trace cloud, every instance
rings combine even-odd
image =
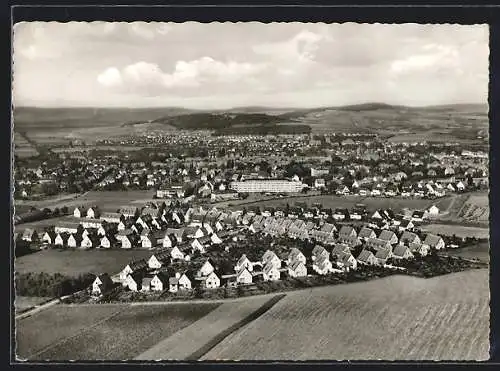
[[[461,71],[459,63],[459,54],[456,48],[448,45],[430,44],[426,44],[421,47],[421,53],[411,55],[405,58],[393,61],[390,67],[391,71],[396,74],[409,74],[409,73],[425,71],[430,72],[447,69],[451,72],[453,71],[460,73]]]
[[[266,66],[261,64],[257,65],[249,63],[241,63],[233,61],[223,62],[215,60],[209,57],[204,57],[189,62],[183,61],[179,61],[176,63],[173,71],[169,73],[162,70],[158,64],[141,61],[127,66],[120,71],[115,67],[111,67],[107,69],[98,76],[98,82],[102,85],[108,88],[122,86],[126,87],[126,91],[143,90],[154,91],[174,89],[186,89],[213,84],[227,84],[241,82],[263,70]]]
[[[122,84],[122,80],[121,75],[119,70],[113,67],[105,70],[105,71],[98,75],[97,80],[100,84],[106,87],[116,87],[121,85]]]

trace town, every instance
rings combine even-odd
[[[92,285],[93,299],[122,287],[131,291],[176,293],[199,288],[205,290],[315,275],[340,274],[373,266],[403,272],[405,261],[424,257],[441,250],[455,249],[478,240],[421,231],[421,226],[431,223],[446,213],[439,201],[458,195],[488,189],[488,156],[484,150],[465,148],[457,144],[393,144],[372,136],[350,134],[346,136],[284,136],[241,137],[223,136],[206,141],[206,152],[204,157],[187,157],[186,145],[203,150],[201,136],[184,134],[159,140],[177,149],[178,156],[165,156],[150,149],[139,156],[155,156],[154,161],[138,161],[136,152],[123,155],[101,155],[98,150],[78,154],[79,146],[71,148],[76,154],[63,153],[33,168],[16,168],[16,193],[23,199],[36,198],[51,188],[54,193],[73,191],[122,194],[125,202],[129,191],[153,191],[151,199],[140,204],[124,204],[117,208],[98,204],[29,211],[15,215],[18,226],[34,221],[35,225],[15,234],[16,244],[33,249],[97,249],[152,250],[149,258],[132,260],[119,271],[99,272]],[[429,207],[421,209],[381,207],[372,210],[361,201],[366,198],[385,200],[428,200]],[[305,197],[330,197],[332,201],[350,197],[360,201],[349,207],[326,207],[320,202],[293,201]],[[258,201],[287,200],[284,206],[266,206]],[[36,221],[45,221],[44,228],[36,228]],[[270,239],[267,250],[262,248],[265,238]]]

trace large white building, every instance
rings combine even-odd
[[[293,193],[302,191],[305,185],[300,181],[293,181],[285,179],[249,179],[241,181],[235,181],[230,183],[230,188],[240,193],[258,193],[262,192],[277,193]]]

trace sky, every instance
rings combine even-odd
[[[415,106],[461,103],[488,103],[488,25],[355,24],[289,23],[228,23],[86,22],[24,22],[14,25],[13,52],[13,98],[15,106],[40,106],[57,107],[80,106],[105,107],[146,107],[227,108],[241,106],[298,107],[302,108],[374,102]]]

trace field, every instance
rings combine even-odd
[[[455,256],[467,259],[478,259],[485,262],[490,262],[490,257],[489,253],[490,251],[490,247],[489,242],[481,242],[476,245],[462,248],[454,250],[448,249],[439,254],[446,255]]]
[[[485,238],[489,238],[489,228],[474,227],[468,226],[459,225],[437,224],[430,224],[428,225],[423,225],[421,228],[423,232],[434,233],[438,233],[442,235],[446,235],[450,236],[455,235],[458,237],[468,237]]]
[[[416,360],[485,360],[489,358],[489,271],[482,269],[443,276],[427,280],[405,276],[394,276],[374,281],[292,292],[259,318],[226,338],[201,359],[208,360]]]
[[[17,311],[21,311],[25,309],[33,307],[51,299],[52,298],[42,297],[34,297],[20,296],[16,296],[15,299],[15,308]]]
[[[42,272],[51,274],[58,273],[70,276],[77,276],[87,273],[100,274],[105,273],[114,274],[119,272],[131,261],[144,258],[149,258],[152,252],[147,250],[106,250],[102,249],[82,250],[59,250],[51,249],[37,252],[19,257],[15,259],[15,271],[22,274],[32,272],[40,273]]]
[[[424,209],[433,204],[437,204],[440,200],[407,199],[397,198],[381,198],[371,197],[349,196],[320,195],[316,196],[307,196],[269,200],[249,203],[248,205],[268,206],[273,207],[281,206],[284,207],[288,203],[291,207],[297,202],[306,202],[309,206],[315,203],[321,203],[324,208],[352,208],[359,203],[365,204],[368,210],[374,210],[382,208],[391,208],[397,213],[402,212],[406,209]],[[242,205],[235,205],[231,209],[239,209],[243,207]]]
[[[265,310],[273,305],[281,297],[265,295],[241,300],[236,300],[224,303],[206,316],[189,326],[160,342],[135,358],[138,360],[194,360],[198,359],[227,335],[248,322],[252,320],[252,316],[261,309]]]
[[[16,204],[26,207],[27,205],[42,208],[47,207],[52,209],[56,207],[60,208],[66,206],[72,211],[73,208],[77,206],[84,206],[99,205],[101,210],[106,211],[116,212],[120,207],[128,205],[132,203],[145,203],[152,200],[155,193],[153,190],[132,190],[128,191],[89,191],[82,195],[78,195],[74,194],[55,197],[41,201],[16,201]]]
[[[191,305],[185,304],[151,305],[101,305],[85,306],[57,305],[31,317],[19,321],[17,338],[19,357],[40,360],[125,360],[130,359],[172,334],[187,326],[205,315],[217,307],[217,303]]]
[[[489,199],[487,193],[482,195],[471,195],[462,207],[457,214],[458,218],[470,222],[489,222]]]
[[[33,147],[31,143],[27,141],[25,137],[22,134],[18,133],[14,133],[14,154],[18,156],[20,158],[24,158],[36,156],[38,155],[38,151]]]

